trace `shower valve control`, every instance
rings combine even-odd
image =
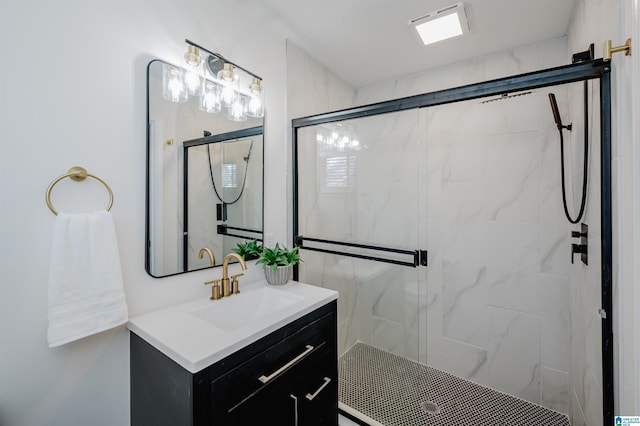
[[[581,223],[581,231],[571,231],[571,238],[580,238],[580,244],[572,243],[571,246],[571,263],[574,264],[574,254],[581,254],[581,261],[586,265],[588,265],[588,225]]]

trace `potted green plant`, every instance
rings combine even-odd
[[[236,247],[231,250],[241,256],[245,260],[251,260],[258,259],[263,248],[258,242],[259,241],[255,240],[250,241],[246,241],[243,243],[238,243]]]
[[[298,255],[299,246],[289,250],[277,242],[273,248],[262,247],[257,264],[263,265],[266,281],[271,285],[281,285],[286,284],[289,280],[291,275],[292,267],[302,261]]]

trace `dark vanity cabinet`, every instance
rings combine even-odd
[[[165,425],[276,425],[280,426],[337,425],[337,387],[336,300],[290,323],[216,363],[196,373],[190,373],[135,334],[131,332],[131,426],[150,425],[156,426]]]

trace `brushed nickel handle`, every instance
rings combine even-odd
[[[331,379],[327,377],[324,378],[324,383],[317,389],[315,393],[311,394],[309,392],[306,396],[306,398],[310,401],[311,401],[331,382]]]
[[[298,401],[296,396],[292,394],[290,394],[290,396],[294,401],[294,426],[298,426]]]
[[[275,372],[268,376],[263,375],[258,379],[264,384],[265,384],[289,368],[294,364],[308,355],[312,351],[314,350],[314,347],[310,345],[306,345],[306,350],[297,356],[286,364],[281,367]]]

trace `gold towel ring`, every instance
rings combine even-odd
[[[74,166],[68,170],[68,173],[61,176],[57,178],[51,183],[47,189],[46,194],[46,201],[47,205],[52,212],[56,215],[58,215],[58,213],[53,206],[51,200],[51,192],[53,188],[57,183],[63,179],[68,177],[75,181],[83,181],[86,177],[90,177],[95,179],[102,183],[106,188],[110,196],[110,200],[106,210],[110,212],[111,206],[112,208],[114,198],[112,190],[108,184],[102,179],[94,175],[87,173],[86,169],[82,167],[78,166]]]

